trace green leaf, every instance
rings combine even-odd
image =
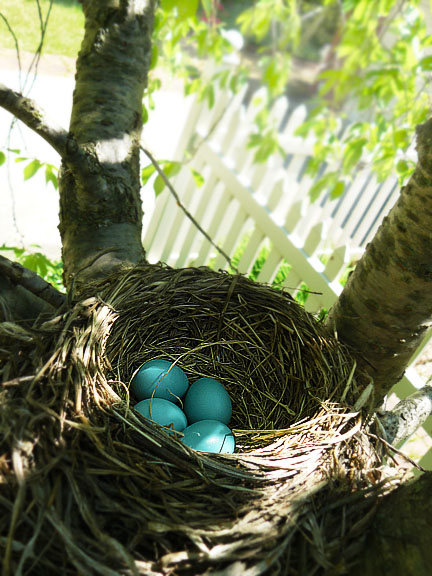
[[[155,68],[157,64],[159,53],[158,47],[156,43],[153,43],[152,48],[152,52],[150,65],[149,70],[151,70]]]
[[[194,179],[195,183],[198,188],[202,187],[205,181],[205,180],[201,173],[200,173],[192,168],[191,167],[191,172]]]
[[[368,141],[364,138],[354,140],[348,143],[346,147],[344,152],[343,165],[343,169],[345,173],[351,172],[355,167],[359,161],[362,155],[363,148]]]
[[[144,187],[148,181],[155,172],[156,168],[153,164],[149,164],[149,165],[143,168],[141,172],[141,185]]]
[[[19,259],[19,257],[23,254],[25,250],[23,248],[19,248],[15,246],[9,246],[3,243],[0,247],[0,251],[10,251],[14,252],[14,254],[15,258]]]
[[[402,175],[408,172],[409,168],[409,166],[407,162],[405,160],[401,159],[397,162],[396,167],[396,169],[398,173],[398,174]]]
[[[180,162],[172,161],[167,161],[162,163],[162,167],[164,172],[167,177],[171,177],[174,176],[179,173],[180,170],[182,165]]]
[[[159,163],[164,173],[165,177],[168,178],[175,176],[180,170],[182,166],[181,162],[171,161],[163,161]],[[154,182],[153,186],[155,193],[156,197],[159,196],[166,186],[164,179],[159,173]]]
[[[194,17],[196,14],[199,2],[198,0],[162,0],[161,5],[162,9],[168,11],[173,10],[175,7],[177,10],[179,20],[185,20],[183,19]]]
[[[33,177],[42,166],[41,162],[39,160],[35,159],[34,158],[24,169],[24,180],[27,180]]]
[[[158,175],[155,180],[154,183],[153,187],[154,187],[155,196],[157,197],[161,194],[165,187],[165,182],[161,176],[162,175]]]
[[[50,261],[43,254],[39,252],[30,253],[25,256],[21,259],[21,264],[27,268],[37,273],[43,277],[46,275]]]
[[[398,129],[400,130],[395,130],[393,134],[393,139],[395,146],[395,147],[404,149],[407,148],[410,142],[409,134],[407,130],[405,129]]]
[[[143,125],[147,123],[149,116],[147,108],[143,103],[142,106],[142,119]]]
[[[309,191],[309,196],[312,203],[316,201],[319,197],[322,192],[330,188],[334,188],[337,184],[338,176],[337,172],[329,172],[325,174],[313,184]]]
[[[0,165],[1,165],[5,162],[6,158],[6,156],[1,150],[0,153]]]
[[[49,164],[45,164],[45,180],[48,185],[50,181],[56,190],[58,189],[58,180],[57,176],[55,172],[55,167]]]
[[[341,180],[336,183],[336,184],[330,192],[330,197],[331,199],[335,199],[341,196],[344,192],[345,188],[345,183]]]

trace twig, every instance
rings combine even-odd
[[[165,174],[163,170],[150,152],[141,146],[141,150],[145,153],[152,163],[175,199],[178,205],[185,214],[197,228],[211,244],[227,261],[232,269],[237,273],[239,273],[239,271],[233,264],[230,258],[223,249],[218,246],[207,233],[194,218],[190,212],[185,208],[180,199],[176,191]]]
[[[18,39],[7,19],[5,15],[1,12],[0,13],[0,17],[4,22],[6,26],[14,41],[17,58],[18,67],[19,75],[19,83],[21,89],[21,79],[22,69],[21,58]]]
[[[413,466],[423,472],[428,471],[402,451],[396,448],[390,443],[381,436],[368,432],[368,436],[373,438],[382,443],[387,448],[391,451],[400,456],[408,462]]]
[[[63,157],[66,155],[67,130],[46,120],[44,113],[32,99],[28,98],[6,86],[0,83],[0,106],[7,110],[42,137]]]
[[[45,19],[44,21],[43,17],[42,12],[39,0],[36,0],[40,29],[40,41],[26,74],[24,85],[22,92],[24,92],[31,73],[34,66],[33,79],[27,91],[28,94],[31,90],[35,82],[38,73],[38,69],[41,57],[45,39],[46,32],[53,4],[53,0],[50,1]]]
[[[4,274],[7,278],[15,284],[19,284],[27,290],[51,305],[56,309],[63,305],[66,300],[66,296],[57,290],[50,284],[43,280],[39,275],[17,263],[10,260],[0,255],[0,273]]]

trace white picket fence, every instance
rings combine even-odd
[[[183,160],[193,154],[172,181],[182,204],[216,244],[230,257],[237,256],[237,269],[242,273],[250,273],[259,256],[261,263],[257,281],[272,283],[281,268],[290,268],[281,285],[294,295],[306,284],[309,291],[305,305],[310,312],[317,312],[322,308],[330,308],[342,290],[339,279],[349,264],[359,258],[365,247],[398,197],[399,189],[396,179],[391,178],[379,184],[368,169],[359,170],[342,198],[333,201],[325,197],[311,204],[307,195],[313,180],[304,174],[305,165],[313,150],[313,141],[295,137],[294,132],[306,117],[306,108],[300,107],[290,110],[287,98],[281,98],[274,105],[271,115],[278,123],[281,139],[287,156],[274,155],[264,164],[253,164],[254,151],[246,147],[255,112],[254,97],[245,102],[246,90],[231,98],[225,93],[219,93],[214,107],[209,110],[205,104],[196,102],[192,106],[180,140],[175,160]],[[166,190],[155,199],[154,211],[145,229],[144,244],[150,262],[163,261],[174,267],[209,265],[216,269],[227,269],[229,264],[179,207],[175,198]],[[432,468],[432,421],[431,417],[419,433],[422,440],[413,453],[423,466]],[[403,380],[396,386],[390,402],[408,395],[424,383],[410,367]],[[204,177],[204,184],[198,188],[192,174],[192,168]],[[145,195],[151,194],[149,182]]]

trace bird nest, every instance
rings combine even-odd
[[[199,268],[178,270],[145,264],[86,288],[85,298],[77,300],[66,312],[29,330],[6,322],[0,327],[1,359],[3,382],[0,403],[0,551],[3,558],[3,576],[22,574],[149,575],[217,574],[222,575],[306,574],[329,570],[344,573],[355,556],[359,539],[359,520],[372,509],[381,488],[380,458],[369,440],[360,413],[349,408],[363,387],[348,351],[286,293],[242,278]],[[210,454],[194,451],[133,410],[134,399],[129,396],[129,381],[139,365],[152,358],[163,358],[179,364],[191,381],[202,376],[216,377],[228,389],[233,405],[232,426],[237,446],[235,454]]]

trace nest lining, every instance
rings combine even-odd
[[[343,545],[347,559],[356,546],[350,531],[362,515],[373,507],[379,491],[380,459],[364,433],[360,416],[336,401],[346,390],[357,391],[352,359],[337,342],[325,336],[319,324],[285,294],[247,280],[204,270],[173,270],[166,267],[142,265],[104,283],[87,287],[92,297],[77,303],[72,310],[31,332],[4,324],[0,334],[19,343],[18,348],[4,346],[2,395],[0,401],[1,456],[0,461],[0,546],[4,559],[4,574],[220,574],[281,574],[312,573],[332,567],[333,557]],[[234,405],[233,427],[240,452],[232,455],[210,455],[193,451],[132,411],[127,384],[136,367],[154,356],[178,362],[191,380],[201,376],[215,376],[227,387]]]
[[[230,395],[233,405],[233,416],[230,426],[238,430],[282,430],[303,418],[312,416],[320,407],[321,400],[341,396],[353,371],[354,362],[339,343],[325,334],[324,329],[287,294],[264,285],[259,285],[243,277],[211,272],[207,269],[188,269],[174,270],[160,266],[147,269],[138,268],[120,282],[114,294],[102,293],[101,297],[119,313],[116,327],[107,344],[107,356],[116,368],[115,379],[127,384],[135,370],[144,362],[153,358],[163,358],[176,363],[184,370],[191,382],[202,376],[214,377],[222,382]],[[356,381],[352,380],[352,392],[357,393]],[[251,436],[245,432],[242,437]]]

